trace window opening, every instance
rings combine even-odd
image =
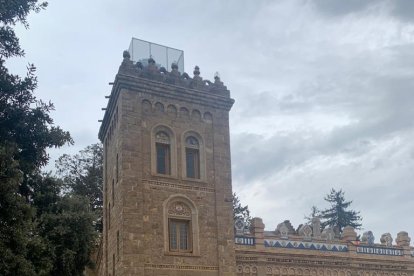
[[[170,138],[166,132],[161,131],[156,134],[156,165],[157,173],[162,174],[171,174],[171,166],[170,145]]]
[[[190,226],[190,221],[188,220],[173,219],[169,219],[169,245],[170,251],[187,252],[191,252],[191,247]]]
[[[186,138],[185,150],[186,162],[186,176],[189,178],[194,178],[199,179],[200,177],[200,159],[199,148],[199,144],[198,140],[194,137],[190,136]]]

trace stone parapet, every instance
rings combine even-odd
[[[147,95],[151,97],[155,97],[178,101],[183,101],[191,105],[195,104],[218,109],[229,111],[234,103],[234,100],[230,96],[230,92],[216,74],[214,83],[203,79],[199,76],[200,72],[198,66],[194,71],[194,77],[190,78],[187,73],[182,74],[174,69],[170,73],[162,68],[158,68],[154,63],[150,62],[148,66],[144,67],[133,63],[129,58],[129,52],[124,53],[124,59],[113,83],[111,94],[106,108],[102,108],[106,111],[99,131],[98,138],[103,141],[108,130],[110,121],[115,111],[116,102],[119,97],[119,93],[123,90],[135,91],[141,95]]]

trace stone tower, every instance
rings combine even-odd
[[[158,67],[152,58],[147,59],[148,64],[134,63],[126,50],[115,80],[98,136],[104,145],[104,223],[102,255],[98,270],[100,275],[108,276],[121,275],[149,275],[153,276],[180,275],[235,275],[235,257],[233,225],[231,171],[229,132],[229,113],[234,101],[230,97],[230,93],[216,75],[214,83],[201,78],[199,68],[195,66],[193,79],[187,74],[178,72],[177,65],[172,64],[171,71]]]

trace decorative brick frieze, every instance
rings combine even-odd
[[[176,189],[190,190],[206,192],[211,193],[215,192],[215,189],[202,186],[190,185],[181,184],[170,182],[161,181],[157,180],[143,180],[143,184],[147,184],[154,187],[166,187]]]
[[[145,263],[144,267],[146,268],[144,269],[154,269],[181,270],[192,270],[211,271],[218,271],[218,267],[216,266],[208,266],[188,265],[168,264],[159,264]]]

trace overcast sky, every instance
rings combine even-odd
[[[352,208],[362,211],[364,231],[373,230],[377,243],[382,233],[390,232],[395,239],[397,232],[405,229],[414,239],[414,180],[414,1],[307,0],[271,1],[151,1],[119,0],[71,1],[50,1],[48,9],[29,17],[30,29],[18,28],[18,34],[27,57],[8,61],[10,68],[16,73],[22,73],[28,61],[34,63],[38,69],[39,87],[36,92],[38,98],[52,101],[57,109],[52,114],[56,124],[71,132],[76,144],[50,153],[54,157],[66,152],[73,153],[95,142],[106,102],[104,96],[110,93],[110,85],[122,60],[122,51],[128,48],[131,36],[184,50],[186,71],[192,75],[193,67],[199,65],[203,79],[212,79],[217,70],[236,101],[231,113],[230,123],[232,148],[233,188],[244,204],[248,204],[252,214],[263,218],[267,230],[273,230],[279,222],[289,219],[296,228],[313,205],[323,208],[328,207],[322,198],[332,188],[344,190],[346,198],[353,201]]]

